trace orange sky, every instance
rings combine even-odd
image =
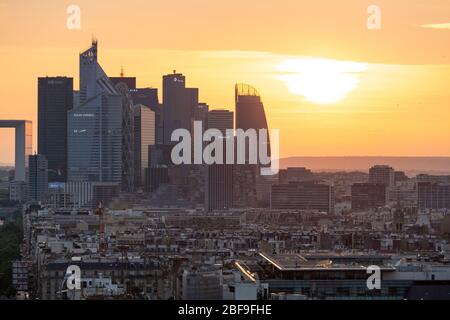
[[[234,82],[247,82],[257,87],[263,97],[271,128],[281,129],[281,156],[373,155],[446,156],[450,155],[450,38],[450,0],[344,0],[340,1],[324,0],[307,1],[297,0],[170,0],[95,0],[62,1],[58,0],[0,0],[0,67],[4,75],[0,79],[1,108],[0,119],[31,119],[36,129],[37,99],[37,76],[72,75],[78,83],[78,53],[89,46],[93,33],[99,40],[99,61],[109,75],[117,76],[123,64],[127,76],[137,76],[139,86],[161,87],[161,76],[175,69],[187,75],[188,86],[199,87],[201,100],[216,108],[233,108]],[[366,63],[367,68],[357,74],[359,84],[342,101],[325,105],[309,102],[302,96],[293,94],[280,78],[290,73],[277,68],[283,61],[305,57],[324,58]],[[13,136],[11,130],[0,130],[0,163],[13,163]],[[382,30],[372,32],[366,28],[367,8],[369,4],[379,4],[382,14]],[[66,25],[66,7],[74,3],[81,7],[81,30],[67,30]],[[432,29],[423,25],[439,26]]]

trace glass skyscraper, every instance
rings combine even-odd
[[[130,147],[125,148],[124,143],[132,144],[132,126],[126,118],[124,122],[124,113],[132,119],[130,103],[123,103],[126,98],[113,84],[97,62],[97,42],[93,41],[92,46],[80,55],[80,88],[77,99],[78,103],[68,114],[68,153],[69,181],[112,182],[121,183],[123,189],[128,189],[131,183],[122,183],[123,174],[133,179],[134,174],[124,173],[124,171],[133,169],[132,154]],[[129,159],[131,163],[124,163],[124,159]],[[125,140],[123,135],[131,135]],[[130,153],[125,157],[122,153]]]
[[[49,175],[48,178],[49,182],[65,182],[67,179],[67,112],[73,108],[73,78],[61,77],[43,77],[38,79],[38,153],[45,156],[48,162]]]
[[[195,110],[199,106],[198,97],[198,89],[194,88],[186,88],[185,75],[174,73],[163,77],[163,119],[164,135],[163,140],[165,145],[171,145],[175,144],[171,139],[172,132],[177,129],[186,129],[191,132],[193,115]]]

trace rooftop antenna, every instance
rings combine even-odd
[[[124,75],[124,70],[123,66],[121,66],[121,70],[120,77],[122,77],[123,79]]]

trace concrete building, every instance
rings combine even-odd
[[[384,184],[362,183],[352,184],[351,195],[352,210],[364,210],[372,208],[384,207],[387,203],[386,194],[386,185]]]
[[[233,204],[233,164],[214,164],[208,166],[208,174],[206,180],[207,184],[206,193],[206,208],[208,211],[221,210],[225,210],[231,208]],[[218,129],[226,139],[233,139],[233,136],[227,136],[227,130],[234,129],[233,120],[234,122],[233,113],[227,110],[213,110],[208,112],[207,127],[209,129]],[[224,144],[224,159],[226,159],[226,144]]]
[[[198,270],[190,271],[186,270],[183,274],[182,279],[182,296],[183,300],[222,300],[223,291],[222,284],[222,274],[221,270]]]
[[[184,75],[174,72],[174,74],[165,75],[163,78],[163,116],[164,138],[163,140],[165,145],[172,145],[176,143],[171,141],[172,132],[177,129],[185,129],[191,132],[192,128],[192,122],[194,109],[198,107],[199,103],[198,98],[198,88],[186,88],[186,79]]]
[[[149,167],[149,148],[156,144],[156,121],[155,112],[146,106],[142,105],[134,105],[134,157],[135,165],[134,172],[135,176],[134,181],[136,187],[141,187],[144,185],[145,177],[145,169]]]
[[[281,185],[276,185],[272,186],[271,201],[271,209],[294,209],[317,210],[329,213],[334,213],[334,205],[335,199],[334,190],[332,186],[310,182],[306,182],[302,183],[292,183]]]
[[[445,184],[429,182],[417,182],[417,192],[418,208],[423,210],[424,209],[450,209],[450,184]]]
[[[34,202],[41,202],[45,201],[48,191],[48,163],[46,158],[42,155],[30,155],[29,158],[28,188],[28,197],[29,201]]]
[[[26,173],[28,166],[28,156],[32,154],[33,148],[32,125],[32,121],[20,120],[0,120],[0,128],[14,128],[15,130],[15,181],[26,181]]]
[[[314,180],[314,176],[311,170],[301,167],[295,167],[297,168],[293,168],[281,169],[279,172],[279,184],[287,184],[291,182],[301,182],[312,181]]]
[[[377,165],[369,169],[369,182],[373,184],[385,184],[388,188],[395,185],[395,170],[391,167],[384,165]]]
[[[10,201],[25,202],[28,200],[28,186],[26,182],[22,181],[11,181],[9,185],[9,197]]]

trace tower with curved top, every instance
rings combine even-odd
[[[236,84],[235,89],[236,118],[236,129],[243,129],[244,131],[250,129],[268,129],[268,126],[263,103],[261,97],[258,92],[255,88],[247,84]]]

